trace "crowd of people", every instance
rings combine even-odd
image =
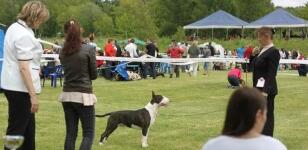
[[[274,98],[278,94],[276,77],[280,58],[303,59],[303,55],[298,52],[287,54],[284,49],[279,50],[274,47],[272,29],[264,27],[258,30],[258,39],[262,48],[255,48],[251,46],[240,48],[233,52],[229,51],[225,55],[235,55],[240,58],[246,58],[251,60],[250,65],[246,66],[247,71],[251,70],[253,74],[253,88],[244,87],[237,90],[232,94],[228,103],[224,125],[221,135],[205,144],[203,149],[209,150],[228,149],[247,149],[252,148],[256,150],[270,149],[275,150],[286,150],[286,148],[279,140],[272,138],[274,130]],[[59,97],[64,112],[66,129],[66,135],[64,145],[64,150],[74,150],[78,131],[78,123],[81,122],[83,136],[80,146],[80,150],[91,150],[95,131],[95,104],[98,100],[93,92],[92,80],[97,79],[97,68],[104,64],[107,68],[107,73],[112,77],[111,67],[119,64],[113,61],[99,62],[95,59],[97,55],[103,55],[109,57],[129,57],[136,58],[146,54],[150,57],[160,57],[157,44],[151,39],[147,40],[144,51],[139,51],[134,39],[130,39],[122,49],[114,39],[109,39],[104,46],[104,53],[100,53],[100,48],[94,41],[95,35],[91,34],[87,43],[82,37],[81,26],[77,20],[71,19],[64,24],[65,41],[61,50],[46,51],[46,53],[59,53],[59,57],[64,70],[64,85]],[[23,7],[18,16],[18,21],[9,27],[5,36],[3,68],[1,75],[1,86],[8,101],[8,122],[7,135],[21,135],[26,138],[20,150],[35,150],[35,114],[39,108],[37,94],[41,92],[41,88],[39,75],[41,55],[43,51],[40,43],[36,40],[32,29],[38,29],[48,18],[49,12],[41,1],[29,1]],[[204,48],[198,47],[198,41],[194,41],[190,44],[177,42],[173,40],[166,51],[169,58],[207,58],[217,54],[211,42]],[[198,63],[183,65],[179,63],[170,65],[170,79],[174,73],[176,78],[180,78],[180,70],[186,71],[193,76],[197,76]],[[243,85],[240,64],[236,64],[228,74],[228,80],[233,87]],[[155,62],[143,63],[134,63],[144,69],[140,75],[145,79],[149,74],[154,80],[159,74],[156,68],[158,66]],[[206,62],[204,66],[205,75],[210,65]]]
[[[96,44],[91,44],[97,47],[97,55],[111,57],[126,57],[137,58],[146,54],[151,57],[168,58],[208,58],[212,56],[232,58],[243,58],[252,62],[253,60],[260,51],[260,47],[249,45],[231,50],[221,48],[217,49],[215,48],[216,42],[213,46],[211,41],[205,46],[200,46],[197,40],[194,40],[190,42],[181,42],[174,40],[171,41],[170,45],[166,48],[165,53],[160,51],[155,41],[148,39],[145,46],[140,46],[135,43],[135,39],[133,38],[127,40],[127,44],[122,46],[113,39],[109,39],[102,49]],[[174,63],[170,64],[162,63],[158,63],[150,62],[152,63],[130,62],[131,65],[139,66],[138,67],[140,71],[138,73],[144,80],[149,76],[155,79],[159,75],[167,73],[171,79],[175,73],[175,78],[179,78],[181,73],[185,72],[192,76],[197,76],[198,72],[203,68],[204,75],[208,74],[210,67],[214,70],[230,70],[237,64],[230,62],[225,63],[219,62],[210,63],[208,62],[203,63],[203,67],[199,67],[199,63],[186,64],[184,63]],[[281,59],[303,60],[305,57],[299,50],[287,51],[282,47],[279,51]],[[101,60],[97,60],[97,67],[107,68],[104,75],[108,79],[112,79],[114,76],[108,68],[114,68],[119,62],[110,62]],[[283,70],[290,69],[295,70],[299,70],[299,74],[305,76],[307,72],[307,65],[293,64],[280,64],[278,69]],[[251,63],[242,63],[240,68],[244,71],[250,72],[254,69]],[[93,40],[93,33],[88,38]],[[131,71],[137,71],[136,69]]]
[[[96,49],[96,56],[117,57],[127,57],[136,58],[141,57],[145,55],[148,57],[165,58],[200,58],[198,57],[207,58],[215,55],[215,50],[211,43],[208,46],[208,48],[200,48],[198,45],[198,41],[194,41],[190,44],[182,42],[182,43],[172,39],[171,43],[166,50],[166,53],[160,53],[156,42],[150,39],[147,40],[143,50],[142,50],[141,46],[138,46],[133,38],[127,40],[127,44],[121,47],[114,39],[108,39],[107,43],[104,45],[102,50]],[[144,79],[145,79],[149,76],[154,79],[158,76],[162,76],[166,73],[170,74],[169,78],[172,78],[174,73],[176,78],[179,78],[181,72],[186,72],[190,75],[196,76],[199,69],[198,64],[199,63],[195,63],[187,65],[179,63],[170,64],[166,63],[158,63],[150,62],[146,63],[136,62],[130,62],[129,65],[137,65],[140,69],[139,75]],[[110,61],[97,60],[97,68],[104,68],[105,72],[104,76],[108,79],[112,79],[115,75],[111,73],[111,68],[115,68],[120,62]],[[209,68],[209,64],[207,61],[204,65],[204,75],[208,74]],[[98,47],[95,43],[91,45]]]

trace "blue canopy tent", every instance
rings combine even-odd
[[[185,26],[184,25],[184,29],[212,29],[212,39],[213,37],[213,29],[218,29],[216,28],[225,29],[231,29],[238,28],[240,29],[244,27],[242,26],[248,25],[248,23],[226,12],[222,10],[220,10],[200,20]]]
[[[307,23],[306,20],[300,18],[293,15],[282,8],[278,8],[278,9],[257,20],[252,22],[244,27],[245,28],[259,28],[263,26],[275,28],[283,28],[281,27],[287,28],[302,27],[306,27]]]

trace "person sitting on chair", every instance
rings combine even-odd
[[[240,64],[236,64],[235,67],[228,72],[228,82],[230,83],[231,87],[239,87],[243,85],[244,84],[244,80],[242,80],[242,75],[241,77],[242,72],[241,70],[241,66]]]

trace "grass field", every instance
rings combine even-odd
[[[171,102],[167,108],[160,109],[158,118],[150,130],[149,135],[149,150],[196,150],[201,149],[202,145],[209,139],[219,135],[222,127],[228,98],[233,90],[226,88],[227,83],[225,70],[224,71],[211,72],[209,76],[190,77],[186,74],[181,74],[180,78],[159,78],[155,80],[151,79],[127,82],[107,81],[102,78],[98,78],[94,83],[95,92],[98,98],[98,103],[96,106],[96,113],[101,114],[107,112],[124,109],[135,109],[143,107],[151,98],[151,90],[170,98]],[[276,119],[274,136],[286,144],[289,150],[307,150],[308,148],[308,88],[308,78],[302,78],[292,74],[296,74],[296,72],[279,72],[278,79],[279,94],[276,98],[275,115]],[[57,98],[61,90],[61,87],[53,88],[46,84],[40,97],[40,108],[39,112],[36,116],[37,130],[36,132],[37,150],[59,150],[63,149],[65,133],[65,127],[62,107]],[[96,121],[95,141],[93,147],[94,150],[132,150],[141,149],[141,131],[133,129],[123,128],[117,129],[111,136],[107,144],[102,147],[98,146],[99,137],[106,125],[106,118],[98,118]],[[1,93],[0,98],[0,137],[5,134],[7,123],[7,102]],[[248,73],[248,84],[251,85],[251,75]],[[79,145],[81,136],[80,131],[77,145]],[[0,145],[3,145],[1,140]]]

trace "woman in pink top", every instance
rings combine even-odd
[[[241,77],[242,72],[241,71],[240,64],[237,64],[235,67],[228,72],[228,80],[232,87],[239,87],[243,82],[242,78]]]

